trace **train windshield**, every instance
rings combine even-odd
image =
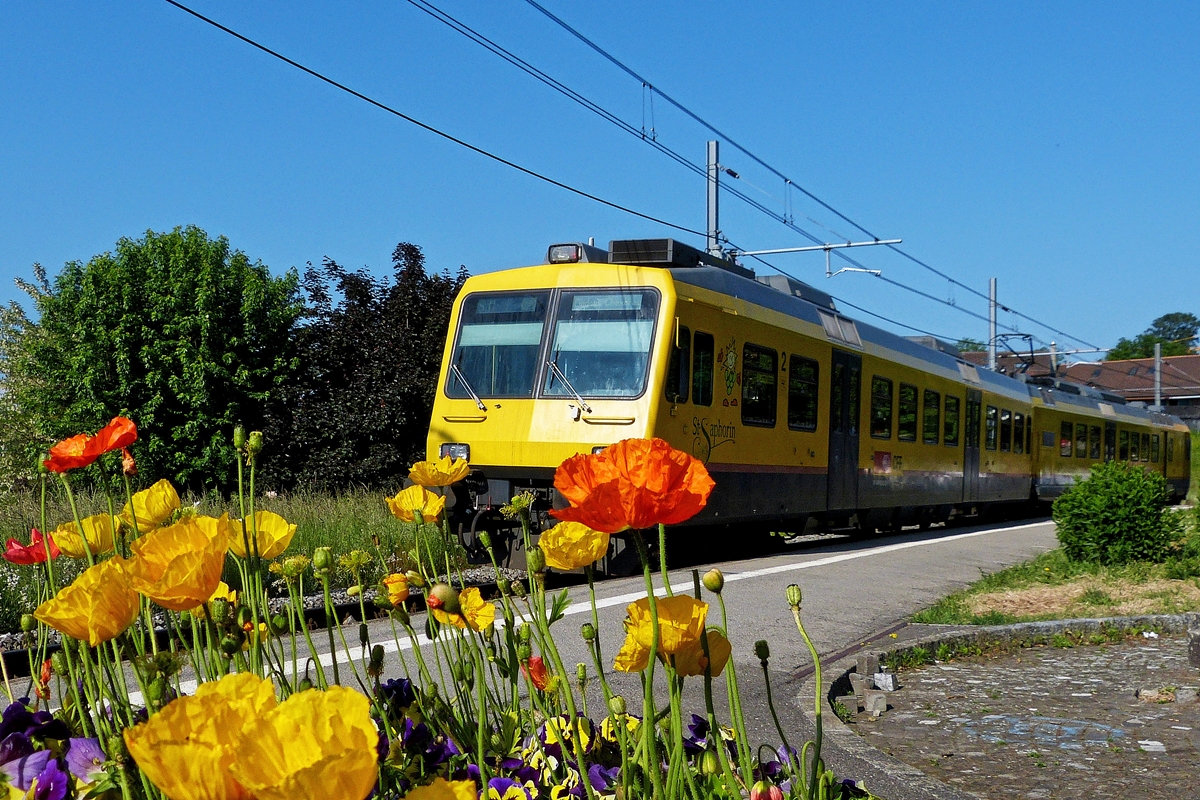
[[[658,307],[658,294],[652,289],[609,289],[586,291],[563,291],[547,358],[558,369],[547,369],[542,395],[554,397],[572,397],[577,393],[583,397],[632,398],[641,395],[644,390]]]
[[[457,368],[448,375],[447,393],[449,397],[470,397],[472,393],[486,397],[532,397],[538,369],[538,354],[543,336],[550,293],[546,291],[485,294],[473,294],[464,299],[460,316],[461,325],[452,363]]]

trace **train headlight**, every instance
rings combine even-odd
[[[461,459],[465,461],[470,461],[470,445],[466,443],[441,443],[439,450],[439,457],[443,458],[448,457],[452,459]]]
[[[576,244],[560,244],[549,247],[547,260],[549,264],[561,263],[576,263],[580,261],[581,257],[581,247]]]
[[[594,455],[600,454],[602,452],[607,448],[607,444],[602,446],[596,446],[592,448],[591,453]]]

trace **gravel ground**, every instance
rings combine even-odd
[[[1041,647],[1001,656],[963,659],[900,673],[901,687],[888,695],[890,709],[875,722],[860,713],[851,726],[872,745],[938,779],[985,798],[1051,798],[1059,800],[1105,797],[1176,798],[1197,796],[1200,747],[1200,671],[1188,664],[1186,637],[1161,638],[1064,649]]]

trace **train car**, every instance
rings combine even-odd
[[[1175,419],[1070,390],[1066,384],[1040,386],[974,367],[946,345],[909,340],[844,316],[825,292],[781,275],[761,276],[672,239],[613,241],[607,251],[584,244],[552,245],[545,264],[470,277],[455,302],[427,444],[428,457],[466,457],[473,471],[456,495],[454,517],[466,532],[504,525],[495,512],[517,492],[533,491],[540,514],[563,502],[552,487],[553,471],[565,458],[632,437],[658,437],[704,461],[718,484],[707,508],[688,525],[738,525],[740,530],[800,530],[810,518],[830,527],[856,526],[867,531],[911,523],[928,524],[961,515],[1052,498],[1093,463],[1092,431],[1116,422],[1115,456],[1121,458],[1123,435],[1150,468],[1160,468],[1186,494],[1186,429]],[[1071,423],[1069,456],[1057,437]],[[1084,456],[1075,456],[1078,429],[1084,431]]]

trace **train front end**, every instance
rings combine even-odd
[[[513,527],[498,511],[519,493],[532,492],[535,522],[545,524],[557,498],[553,488],[553,473],[560,463],[574,454],[594,452],[621,439],[651,435],[659,401],[662,367],[671,346],[667,321],[673,319],[675,297],[670,272],[657,268],[608,264],[605,251],[580,244],[551,246],[546,264],[469,277],[454,305],[427,440],[427,458],[464,457],[472,467],[468,479],[456,487],[449,516],[469,549],[476,546],[478,531],[498,532]]]

